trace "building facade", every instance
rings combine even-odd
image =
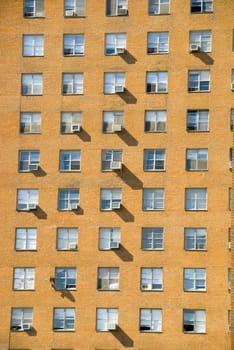
[[[0,1],[1,71],[0,196],[1,223],[0,270],[2,275],[0,305],[0,350],[121,350],[127,348],[138,350],[199,350],[231,350],[231,251],[232,131],[234,123],[234,55],[233,32],[234,4],[232,0],[24,0]]]

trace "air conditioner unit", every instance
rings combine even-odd
[[[193,43],[191,44],[190,45],[190,52],[196,52],[200,51],[200,47],[199,44]]]
[[[127,8],[119,7],[118,10],[118,15],[127,15],[128,13],[128,12]]]
[[[234,91],[234,83],[232,83],[231,86],[231,90]]]
[[[71,130],[73,133],[81,131],[80,130],[80,124],[72,124],[71,129]]]
[[[113,323],[109,323],[108,326],[108,330],[116,330],[117,328],[117,324]]]
[[[125,48],[116,48],[116,53],[119,54],[123,54],[125,52]]]
[[[21,329],[24,331],[30,330],[32,326],[30,325],[32,324],[27,323],[25,323],[21,325]]]
[[[121,205],[121,202],[113,202],[112,205],[112,209],[120,209]]]
[[[78,208],[78,204],[76,203],[71,203],[70,205],[70,209],[73,210],[79,209]]]
[[[110,242],[110,249],[119,249],[119,242],[115,241],[117,242]]]
[[[231,250],[232,244],[232,242],[228,242],[228,249]]]
[[[153,48],[149,47],[148,46],[148,51],[149,55],[151,53],[158,53],[158,47],[151,47]]]
[[[37,204],[35,203],[29,203],[28,206],[28,210],[36,210],[37,208]]]
[[[74,15],[74,11],[72,10],[66,10],[65,12],[65,16],[69,16],[70,17]]]
[[[122,124],[114,124],[112,125],[112,129],[114,132],[118,132],[122,131]]]
[[[69,249],[72,250],[77,250],[77,244],[75,243],[70,243],[69,245]]]
[[[67,284],[66,287],[66,289],[76,289],[76,285],[74,284]]]
[[[124,86],[120,85],[116,85],[115,88],[115,93],[119,93],[124,92]]]
[[[122,162],[120,161],[112,161],[110,165],[110,168],[113,170],[120,170],[122,167]]]
[[[29,170],[32,171],[37,171],[39,167],[39,165],[37,164],[29,164]]]
[[[229,161],[229,168],[232,169],[232,161]]]
[[[142,290],[152,290],[152,284],[143,284],[142,286]]]

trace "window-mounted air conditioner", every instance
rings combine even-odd
[[[109,323],[108,326],[108,330],[116,330],[117,328],[117,324],[113,323]]]
[[[114,132],[118,132],[122,131],[122,125],[118,123],[119,124],[115,123],[112,125],[112,129]]]
[[[29,170],[32,171],[37,171],[39,167],[39,165],[37,164],[29,164]]]
[[[232,169],[232,161],[229,161],[229,169]]]
[[[112,209],[120,209],[121,205],[121,202],[113,202],[112,205]]]
[[[69,250],[77,250],[77,244],[75,243],[70,243],[68,247],[69,247]]]
[[[120,170],[122,167],[122,162],[120,161],[112,161],[110,165],[110,168],[113,170]]]
[[[65,16],[70,16],[68,17],[74,16],[74,11],[72,10],[66,10],[65,12]]]
[[[119,54],[123,54],[125,52],[125,48],[119,48],[117,47],[116,49],[116,53]]]
[[[231,90],[234,91],[234,81],[231,85]]]
[[[76,289],[76,285],[74,284],[67,284],[66,287],[66,289]]]
[[[232,244],[232,242],[230,240],[228,243],[228,249],[231,250]]]
[[[73,133],[81,131],[80,130],[80,124],[72,124],[71,129],[71,130]]]
[[[125,7],[118,7],[118,15],[127,15],[128,13],[128,9]]]
[[[110,242],[110,249],[119,249],[119,242]]]
[[[29,211],[34,210],[38,209],[37,208],[37,204],[35,203],[29,203],[28,205],[28,209]]]
[[[193,43],[191,44],[190,45],[190,52],[196,52],[200,51],[200,47],[199,44]]]
[[[15,326],[14,326],[11,328],[17,331],[27,331],[31,329],[32,328],[31,324],[27,323],[23,323],[23,324]]]
[[[78,204],[76,203],[71,203],[69,207],[70,207],[71,210],[75,210],[78,209]]]
[[[152,284],[142,284],[142,290],[152,290]]]
[[[115,93],[119,93],[124,92],[124,86],[120,85],[116,85],[115,88]]]

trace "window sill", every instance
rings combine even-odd
[[[152,95],[150,94],[168,94],[168,91],[156,91],[152,92],[146,91],[146,94]]]
[[[68,93],[70,94],[62,93],[63,96],[82,96],[85,94],[83,93],[73,93],[75,94],[71,93],[72,94]]]
[[[120,292],[120,289],[97,289],[98,293],[99,291],[102,292],[113,292],[111,291],[116,292]]]
[[[26,292],[24,291],[28,292],[26,291],[32,292],[36,291],[34,290],[36,289],[13,289],[13,291],[20,292]]]
[[[83,54],[65,54],[62,56],[67,57],[84,57],[85,56],[84,52]]]
[[[28,16],[24,15],[24,19],[44,19],[47,17],[43,16]]]
[[[33,57],[37,58],[38,56],[38,58],[45,57],[44,55],[23,55],[23,57],[24,57],[28,58],[26,57],[32,58]]]
[[[37,249],[30,249],[32,250],[28,249],[15,249],[15,252],[37,252]]]
[[[156,133],[161,134],[165,134],[168,132],[166,131],[156,131],[158,130],[152,131],[145,131],[147,130],[143,131],[148,134],[152,134]]]
[[[170,15],[170,12],[166,13],[148,13],[149,16],[164,16],[167,15],[165,16]]]
[[[62,169],[58,170],[61,172],[59,173],[79,173],[82,171],[80,170],[60,170]]]
[[[206,290],[185,290],[184,288],[184,292],[187,293],[205,293],[208,291]]]
[[[75,329],[53,329],[54,332],[75,332]]]
[[[208,209],[186,209],[185,207],[185,211],[188,212],[208,212]]]
[[[187,252],[206,252],[209,250],[207,249],[183,249]]]
[[[84,15],[79,15],[73,16],[75,15],[71,16],[68,16],[64,15],[64,18],[67,19],[68,18],[69,19],[73,18],[71,19],[76,18],[74,19],[79,18],[86,18],[86,16]]]
[[[188,93],[209,93],[212,91],[210,90],[203,90],[205,91],[199,90],[194,91],[192,90],[188,90]]]
[[[151,170],[144,169],[144,172],[166,172],[166,169],[149,169]]]
[[[163,211],[166,210],[164,208],[160,209],[147,209],[143,208],[142,210],[144,211],[148,211],[152,212],[153,211],[160,211],[158,212]]]
[[[206,335],[208,333],[204,332],[189,332],[183,331],[184,334],[198,334],[202,335],[202,334]]]
[[[141,248],[142,251],[164,251],[164,248],[152,249],[145,249]]]
[[[33,96],[43,96],[43,94],[23,94],[20,96],[26,96],[24,97]]]
[[[208,169],[186,169],[187,172],[208,172]]]

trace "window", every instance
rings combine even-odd
[[[108,55],[114,55],[123,54],[126,48],[126,33],[111,33],[107,34],[106,33],[105,44],[105,54]]]
[[[149,93],[164,93],[168,91],[168,73],[166,72],[147,72],[146,79],[147,82],[146,87],[146,92]]]
[[[57,208],[61,211],[69,211],[78,209],[79,203],[79,189],[60,189],[59,192],[59,208]]]
[[[233,150],[231,147],[229,150],[229,169],[232,170],[232,162],[233,154]]]
[[[149,0],[149,15],[169,14],[169,10],[170,0]]]
[[[122,168],[122,150],[103,150],[102,153],[102,171],[106,171],[117,170]]]
[[[120,244],[120,228],[116,228],[110,227],[112,228],[100,228],[99,233],[99,249],[101,250],[105,250],[118,249]]]
[[[200,132],[209,131],[209,111],[207,110],[188,110],[187,113],[187,131],[190,132]]]
[[[118,309],[114,308],[97,308],[97,317],[96,330],[99,331],[109,331],[114,330],[117,328],[118,324]]]
[[[34,290],[35,286],[35,268],[15,268],[14,271],[14,282],[13,286],[14,290]]]
[[[55,286],[56,290],[72,290],[76,289],[76,268],[56,268],[55,273]]]
[[[211,52],[211,41],[212,35],[210,30],[206,31],[191,31],[190,34],[190,51],[194,51]]]
[[[64,9],[65,13],[65,17],[84,17],[85,15],[85,0],[65,0]]]
[[[68,172],[75,171],[80,171],[80,151],[60,151],[60,171]]]
[[[232,232],[230,227],[228,230],[228,248],[230,252],[232,248]]]
[[[37,209],[38,204],[38,200],[39,192],[37,189],[18,189],[17,208],[18,211],[26,211],[33,210]]]
[[[232,188],[229,188],[228,191],[228,196],[229,210],[232,210]]]
[[[82,112],[62,112],[61,117],[61,132],[64,133],[73,133],[80,130],[82,123]]]
[[[20,116],[20,133],[40,133],[41,129],[41,113],[37,112],[22,112]]]
[[[26,96],[27,95],[42,95],[43,82],[42,75],[43,74],[22,74],[22,95]]]
[[[185,250],[206,250],[207,248],[207,233],[206,228],[185,228],[184,237],[184,246]]]
[[[163,243],[164,235],[163,228],[143,228],[142,231],[142,250],[162,250],[163,248]]]
[[[141,309],[140,312],[140,331],[143,332],[162,332],[162,310],[160,309]]]
[[[145,114],[145,132],[165,132],[166,130],[166,123],[167,115],[166,111],[161,110],[158,111],[146,111]]]
[[[25,331],[30,330],[32,326],[33,310],[32,308],[14,308],[12,309],[11,320],[11,329],[15,331]]]
[[[126,16],[128,13],[128,0],[106,0],[106,15],[109,16]]]
[[[108,133],[121,132],[123,128],[123,122],[124,112],[120,111],[110,111],[108,112],[104,112],[103,115],[103,131],[104,133]]]
[[[231,80],[232,78],[231,86],[231,90],[234,91],[234,69],[232,69],[232,76]]]
[[[53,330],[56,331],[74,331],[75,317],[75,309],[73,308],[55,308],[54,311],[54,315]]]
[[[162,268],[142,268],[141,271],[141,290],[146,290],[155,291],[159,290],[160,292],[163,288],[163,272]]]
[[[232,321],[231,323],[232,319],[232,310],[228,310],[228,332],[230,335],[232,328]]]
[[[201,13],[212,12],[213,10],[213,0],[191,0],[191,12],[194,13]]]
[[[114,188],[116,189],[102,189],[101,192],[101,210],[109,210],[120,209],[122,197],[122,190],[118,188]]]
[[[205,333],[206,331],[206,311],[204,310],[196,310],[186,309],[188,310],[184,310],[184,314],[183,329],[184,333]]]
[[[83,56],[84,54],[84,35],[82,34],[75,34],[73,35],[64,35],[64,56]]]
[[[163,210],[164,208],[164,189],[158,188],[151,188],[147,189],[144,189],[143,192],[143,210]]]
[[[188,91],[191,92],[205,92],[210,91],[210,71],[204,71],[206,70],[202,71],[189,71],[188,86]]]
[[[16,232],[15,248],[17,251],[30,250],[36,250],[37,246],[37,229],[35,228],[18,228],[17,227]]]
[[[119,290],[119,268],[99,268],[98,271],[98,289],[101,290]]]
[[[186,210],[190,211],[197,210],[207,210],[207,189],[205,188],[189,188],[191,189],[186,189]]]
[[[187,291],[200,291],[198,292],[206,291],[206,269],[202,268],[185,268],[184,271],[184,290]]]
[[[27,17],[43,17],[44,15],[44,0],[24,0],[24,16]]]
[[[168,53],[169,49],[169,33],[167,32],[151,32],[147,34],[149,35],[148,36],[147,53],[150,54],[164,54]]]
[[[231,292],[232,288],[232,269],[230,268],[228,268],[228,292]]]
[[[23,38],[23,56],[43,56],[44,54],[44,35],[24,35]]]
[[[19,171],[22,172],[26,172],[38,170],[40,162],[40,152],[38,151],[20,151],[19,154]]]
[[[78,242],[78,229],[76,228],[58,228],[57,233],[57,244],[56,246],[57,250],[77,250]]]
[[[124,92],[125,86],[125,73],[105,73],[104,76],[104,93],[107,94],[112,94]]]
[[[187,171],[206,170],[208,169],[208,150],[206,149],[187,149],[186,154],[186,169]]]
[[[165,170],[165,150],[163,149],[156,149],[154,150],[144,150],[144,171],[160,171]]]
[[[75,74],[63,74],[63,94],[66,95],[76,95],[83,94],[83,73],[77,73]]]
[[[230,122],[230,130],[233,131],[234,129],[234,109],[231,109]]]

